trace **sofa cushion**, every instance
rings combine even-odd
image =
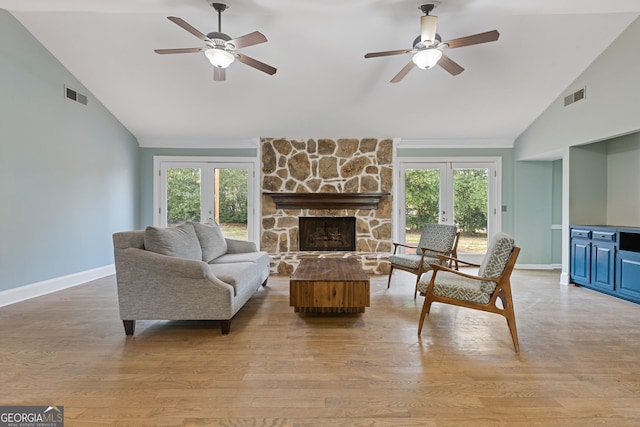
[[[150,226],[145,229],[144,238],[144,243],[145,249],[154,252],[165,255],[188,259],[198,260],[202,260],[202,252],[201,247],[193,226],[189,223],[184,223],[175,227],[169,228],[161,228]]]
[[[438,271],[434,285],[433,292],[435,295],[482,304],[486,304],[490,301],[491,293],[485,292],[482,288],[483,281],[476,280],[445,271]],[[423,274],[417,285],[418,290],[421,294],[425,294],[434,272],[432,270]]]
[[[192,222],[202,250],[202,260],[207,263],[223,255],[227,252],[227,243],[221,230],[217,223],[213,222],[207,223]]]
[[[264,271],[269,272],[271,259],[268,253],[261,251],[256,252],[252,252],[232,254],[226,254],[210,262],[209,265],[222,264],[247,263],[248,262],[254,264],[253,268],[257,271],[259,276]]]
[[[490,243],[486,254],[480,266],[478,273],[480,276],[493,278],[501,276],[513,249],[515,243],[513,238],[505,233],[500,232],[496,234]]]
[[[413,254],[395,254],[389,256],[389,262],[394,265],[412,269],[414,270],[418,270],[421,258],[421,255]],[[439,264],[439,258],[435,257],[436,258],[425,256],[423,262],[423,269],[428,269],[430,268],[429,264],[432,263]]]
[[[243,291],[245,287],[254,285],[257,279],[258,273],[255,263],[247,262],[237,262],[239,263],[221,264],[209,264],[209,268],[212,274],[222,281],[230,285],[234,288],[234,295],[237,295]]]
[[[509,235],[499,231],[492,239],[478,271],[478,275],[482,277],[496,278],[502,275],[515,244],[514,239]],[[484,281],[481,288],[484,292],[493,293],[496,286],[496,282]]]
[[[229,263],[246,262],[261,263],[266,260],[268,264],[269,259],[265,252],[258,251],[256,252],[251,252],[230,254],[226,254],[211,261],[210,264],[222,264]]]

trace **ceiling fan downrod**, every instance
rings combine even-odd
[[[216,2],[209,4],[217,11],[218,15],[218,32],[222,33],[221,24],[221,13],[226,10],[229,6],[223,3],[214,3]]]

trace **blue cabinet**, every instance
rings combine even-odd
[[[591,275],[591,286],[607,291],[614,291],[615,256],[617,247],[615,242],[616,240],[616,233],[612,231],[592,231],[592,240]]]
[[[592,246],[590,238],[591,238],[591,231],[579,229],[571,229],[571,264],[570,268],[571,274],[571,278],[574,283],[587,284],[591,283],[591,260]]]
[[[618,256],[617,274],[619,279],[618,282],[618,292],[621,296],[638,301],[640,302],[640,252],[619,251]]]
[[[572,283],[583,286],[625,299],[640,303],[640,229],[597,226],[572,226],[571,231],[570,273]]]

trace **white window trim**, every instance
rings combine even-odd
[[[484,166],[489,166],[489,171],[495,171],[495,180],[489,180],[489,211],[495,211],[492,230],[491,229],[489,238],[496,233],[502,231],[502,157],[498,156],[477,156],[471,157],[467,156],[427,157],[401,157],[395,156],[394,165],[394,188],[397,196],[393,198],[393,209],[392,220],[395,225],[393,228],[393,241],[399,241],[401,234],[400,228],[405,221],[401,218],[400,199],[405,200],[401,194],[404,190],[404,183],[401,182],[401,172],[407,164],[419,164],[427,167],[429,164],[456,163],[480,164]]]
[[[248,207],[249,211],[248,220],[248,240],[254,242],[259,247],[260,241],[261,204],[260,185],[259,160],[257,157],[236,157],[214,156],[159,156],[153,156],[153,226],[160,226],[161,222],[161,202],[162,198],[161,191],[162,186],[160,172],[163,166],[168,163],[183,166],[193,163],[207,163],[238,164],[247,165],[250,171],[248,190]]]

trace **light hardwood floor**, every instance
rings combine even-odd
[[[512,278],[521,355],[515,354],[505,320],[499,316],[434,303],[420,340],[416,331],[422,300],[413,301],[414,277],[401,271],[395,273],[389,290],[384,276],[371,279],[371,305],[364,314],[332,315],[296,314],[289,305],[288,277],[272,276],[267,287],[260,289],[232,322],[230,335],[221,336],[218,321],[138,321],[135,337],[126,339],[118,313],[114,276],[0,309],[0,405],[64,405],[66,426],[169,426],[192,425],[219,426],[544,426],[640,426],[640,306],[579,288],[560,286],[557,272],[515,271]]]

